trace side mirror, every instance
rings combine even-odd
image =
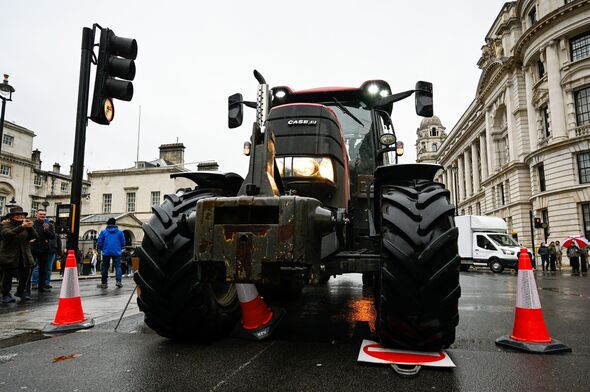
[[[243,98],[242,94],[238,93],[228,96],[228,124],[229,128],[237,128],[242,124],[243,120],[243,103],[242,105]]]
[[[433,90],[432,83],[423,81],[417,81],[415,89],[415,100],[416,114],[423,117],[433,117]]]

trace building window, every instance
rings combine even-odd
[[[97,238],[97,234],[98,234],[96,230],[90,230],[83,234],[83,240],[96,240]]]
[[[69,184],[66,182],[61,182],[61,187],[60,185],[61,192],[67,193],[69,189]]]
[[[542,109],[543,117],[543,124],[545,133],[545,137],[548,138],[551,136],[551,131],[549,117],[549,113],[548,108],[547,106]]]
[[[84,194],[88,194],[88,186],[86,185],[82,185],[82,190],[81,188],[82,194],[86,195]]]
[[[151,194],[151,205],[154,206],[159,206],[160,204],[160,192],[158,191],[152,191]]]
[[[580,183],[590,183],[590,152],[586,152],[577,155],[577,159]]]
[[[539,79],[541,79],[545,74],[545,70],[544,63],[540,60],[538,60],[537,65],[538,69]]]
[[[544,165],[542,164],[537,167],[538,174],[539,186],[540,192],[542,192],[546,190],[545,180]]]
[[[582,204],[583,225],[584,235],[586,239],[590,238],[590,203],[584,203],[586,204]]]
[[[584,58],[588,57],[590,54],[590,32],[585,33],[571,39],[570,41],[571,53],[571,57],[572,61],[575,61]]]
[[[135,208],[136,202],[136,193],[134,192],[128,192],[127,194],[126,192],[127,208],[127,212],[135,212],[136,210],[136,206]]]
[[[506,202],[504,184],[502,183],[498,185],[498,192],[499,200],[499,204],[503,206],[506,205]]]
[[[34,185],[38,187],[42,186],[42,176],[37,174],[34,177]]]
[[[41,203],[38,201],[32,201],[31,210],[31,215],[34,215],[41,207]]]
[[[432,146],[432,152],[437,152],[438,147],[436,143],[433,143]]]
[[[509,152],[508,137],[507,135],[495,140],[496,154],[498,167],[502,168],[504,166],[508,163]]]
[[[476,215],[481,215],[481,206],[480,202],[477,202],[476,205]]]
[[[575,102],[576,114],[577,125],[579,126],[590,123],[590,88],[586,88],[574,92],[574,98]]]
[[[438,132],[436,127],[433,127],[430,132],[430,136],[436,137],[437,135],[438,137]]]
[[[10,177],[11,173],[11,167],[7,165],[2,164],[1,166],[0,164],[0,174],[4,176]]]
[[[506,204],[509,204],[511,199],[510,196],[510,184],[509,180],[506,180],[503,185],[504,185],[505,198]]]
[[[536,6],[535,8],[533,5],[533,7],[529,12],[528,14],[529,22],[531,26],[537,22]]]
[[[3,144],[7,145],[8,146],[13,146],[14,144],[14,137],[10,135],[6,134],[3,135],[3,141],[2,139]]]
[[[105,213],[111,213],[112,198],[112,194],[103,194],[102,201],[102,212]]]
[[[0,196],[0,216],[3,216],[5,213],[4,208],[5,210],[6,202],[6,197],[4,196]]]

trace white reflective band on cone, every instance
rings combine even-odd
[[[531,309],[540,309],[541,306],[535,281],[534,274],[532,270],[519,270],[518,275],[517,292],[517,296],[516,307],[520,308]]]
[[[81,296],[77,276],[77,267],[70,267],[66,268],[65,267],[60,294],[60,298],[73,298]]]
[[[236,288],[238,296],[240,302],[243,303],[249,302],[253,300],[258,296],[258,292],[255,285],[253,284],[238,284],[240,283],[236,284]]]

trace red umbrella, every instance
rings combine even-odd
[[[570,236],[563,242],[562,247],[567,248],[572,245],[571,244],[575,242],[575,243],[580,249],[585,247],[589,245],[590,242],[585,238],[581,236]]]

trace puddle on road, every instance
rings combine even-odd
[[[538,289],[566,295],[583,298],[590,299],[590,297],[588,297],[582,294],[574,293],[575,292],[561,290],[557,288],[553,288],[541,287]]]
[[[50,338],[50,336],[46,336],[40,331],[32,331],[24,333],[9,338],[0,340],[0,348],[5,348],[14,346],[26,343]]]

